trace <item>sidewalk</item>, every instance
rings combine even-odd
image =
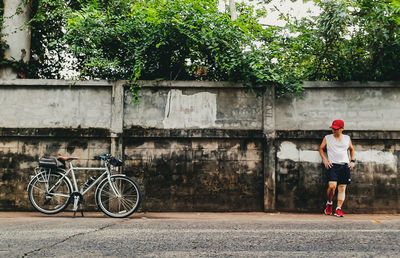
[[[258,221],[291,221],[295,220],[314,221],[320,221],[334,219],[340,220],[367,221],[367,220],[374,221],[395,220],[400,222],[400,214],[345,214],[345,218],[339,218],[332,216],[327,216],[323,214],[289,213],[283,213],[279,212],[275,213],[253,212],[171,212],[139,212],[131,215],[128,219],[136,219],[140,218],[142,219],[187,220],[202,220],[225,221],[238,221],[242,220],[249,221],[247,220]],[[8,219],[12,218],[16,219],[21,218],[30,218],[63,217],[65,218],[72,217],[73,213],[71,212],[63,212],[53,215],[48,215],[37,212],[0,212],[0,219]],[[101,212],[84,212],[85,218],[109,218]],[[81,217],[80,213],[77,213],[77,218]]]

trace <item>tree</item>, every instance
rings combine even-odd
[[[102,1],[94,0],[65,2],[60,0],[38,0],[35,16],[30,23],[33,28],[34,47],[32,51],[36,58],[32,61],[34,65],[31,74],[47,78],[51,77],[60,78],[59,71],[63,68],[57,66],[66,62],[65,57],[72,56],[74,61],[73,69],[80,71],[81,79],[99,78],[104,79],[126,79],[134,81],[138,79],[191,80],[223,80],[244,82],[251,89],[260,85],[277,85],[278,92],[297,92],[301,87],[301,81],[294,79],[287,68],[282,68],[280,62],[273,62],[275,53],[269,50],[269,45],[274,49],[278,49],[276,40],[264,41],[266,37],[274,38],[280,28],[271,28],[264,30],[257,20],[261,14],[246,4],[238,4],[238,18],[232,22],[229,13],[218,12],[218,0],[166,0],[132,1],[128,0]],[[48,58],[53,55],[57,58]]]
[[[24,25],[30,20],[30,12],[31,10],[29,1],[15,0],[2,0],[0,7],[0,26],[1,30],[0,35],[0,78],[7,79],[17,78],[18,74],[17,70],[21,63],[30,61],[30,36],[29,27]],[[12,42],[14,48],[8,48],[7,42]],[[22,72],[18,75],[21,77],[25,76]]]
[[[32,58],[28,65],[20,67],[32,78],[64,78],[62,72],[67,64],[70,70],[78,71],[81,79],[105,79],[134,81],[138,79],[240,81],[253,90],[274,85],[278,95],[301,92],[303,80],[400,80],[400,53],[400,0],[317,0],[313,1],[323,10],[320,16],[297,19],[281,13],[288,25],[281,27],[272,26],[262,27],[257,21],[264,13],[244,3],[236,3],[237,20],[232,20],[228,11],[218,12],[218,0],[68,0],[33,0],[33,17],[29,23],[32,29]],[[272,0],[258,0],[267,3]]]
[[[306,47],[311,50],[309,55],[311,71],[308,80],[337,80],[341,81],[354,80],[364,81],[369,80],[400,80],[400,74],[400,25],[400,0],[387,0],[383,1],[373,0],[354,0],[350,1],[338,0],[327,0],[325,1],[316,1],[323,11],[321,15],[311,21],[304,21],[308,29],[303,31],[303,35],[310,35],[313,39]]]

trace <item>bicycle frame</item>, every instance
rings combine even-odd
[[[106,167],[93,167],[95,168],[87,167],[73,167],[72,162],[69,162],[69,167],[68,171],[65,172],[65,177],[66,177],[70,174],[71,174],[73,186],[73,192],[79,192],[83,195],[84,195],[90,190],[99,182],[104,179],[106,175],[110,176],[110,172],[106,165]],[[95,171],[105,171],[82,192],[79,190],[76,179],[75,172],[80,170]]]
[[[69,183],[71,183],[72,188],[72,192],[77,192],[81,194],[82,196],[84,195],[93,188],[96,184],[100,182],[105,178],[107,178],[110,183],[112,189],[114,193],[117,197],[120,197],[120,194],[114,185],[111,180],[110,166],[106,164],[105,167],[75,167],[73,166],[71,161],[68,162],[69,166],[69,169],[67,170],[59,168],[56,170],[61,171],[63,171],[63,176],[54,184],[52,188],[48,189],[48,192],[51,192],[55,186],[56,187],[65,177]],[[79,190],[76,178],[75,173],[76,170],[99,171],[104,171],[97,179],[90,184],[87,188],[82,191]],[[72,183],[69,177],[69,174],[71,174],[72,179]]]

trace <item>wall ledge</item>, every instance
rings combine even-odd
[[[263,139],[264,137],[262,130],[248,130],[226,129],[166,129],[148,128],[144,128],[138,127],[136,128],[125,129],[123,135],[124,138],[242,138]]]
[[[266,137],[262,130],[230,129],[173,129],[151,128],[133,127],[135,128],[126,128],[123,130],[122,137],[127,138],[242,138],[265,139]],[[0,137],[89,137],[111,137],[111,133],[109,129],[103,128],[0,128]],[[393,131],[351,130],[345,130],[344,134],[349,135],[352,139],[361,140],[400,140],[400,131]],[[275,136],[277,140],[286,139],[321,139],[326,135],[331,134],[331,130],[277,130]]]
[[[388,131],[359,130],[346,130],[342,133],[348,135],[353,139],[358,140],[400,140],[400,131],[396,131],[392,130]],[[333,133],[329,130],[276,130],[276,138],[279,139],[322,139],[324,136]]]
[[[363,82],[357,81],[347,81],[343,82],[337,81],[305,81],[303,84],[304,89],[318,88],[322,89],[343,88],[400,88],[400,81],[385,81],[381,82],[375,81],[367,81]]]
[[[75,81],[73,80],[68,80],[46,79],[16,79],[4,80],[0,79],[0,87],[3,86],[43,86],[60,87],[64,87],[66,86],[71,87],[78,86],[83,87],[81,86],[88,87],[92,86],[99,87],[110,87],[114,84],[110,81],[102,80]]]
[[[117,83],[122,83],[128,85],[129,82],[125,80],[116,81],[100,80],[90,80],[84,81],[68,80],[46,79],[0,79],[0,86],[50,86],[54,87],[59,86],[72,86],[88,87],[92,86],[99,87],[110,87]],[[165,80],[161,81],[151,80],[141,80],[137,81],[145,88],[246,88],[245,84],[238,82],[218,81],[177,81]],[[306,89],[316,88],[320,89],[324,88],[328,89],[337,88],[400,88],[400,81],[384,81],[380,82],[376,81],[367,81],[363,82],[357,81],[305,81],[302,86]]]
[[[82,137],[110,137],[110,130],[102,128],[0,128],[0,137],[61,137],[65,138]]]

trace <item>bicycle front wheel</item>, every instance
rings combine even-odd
[[[111,176],[111,185],[109,180],[105,179],[99,186],[96,197],[99,208],[107,215],[111,217],[118,218],[122,218],[126,217],[130,215],[137,210],[140,204],[141,200],[141,192],[140,188],[137,183],[130,178],[126,176],[119,175]]]
[[[29,199],[33,207],[38,211],[47,214],[55,214],[61,211],[69,204],[69,200],[71,193],[71,187],[69,183],[64,178],[62,173],[56,171],[54,172],[46,171],[41,173],[34,178],[30,184],[28,188],[28,193]]]

